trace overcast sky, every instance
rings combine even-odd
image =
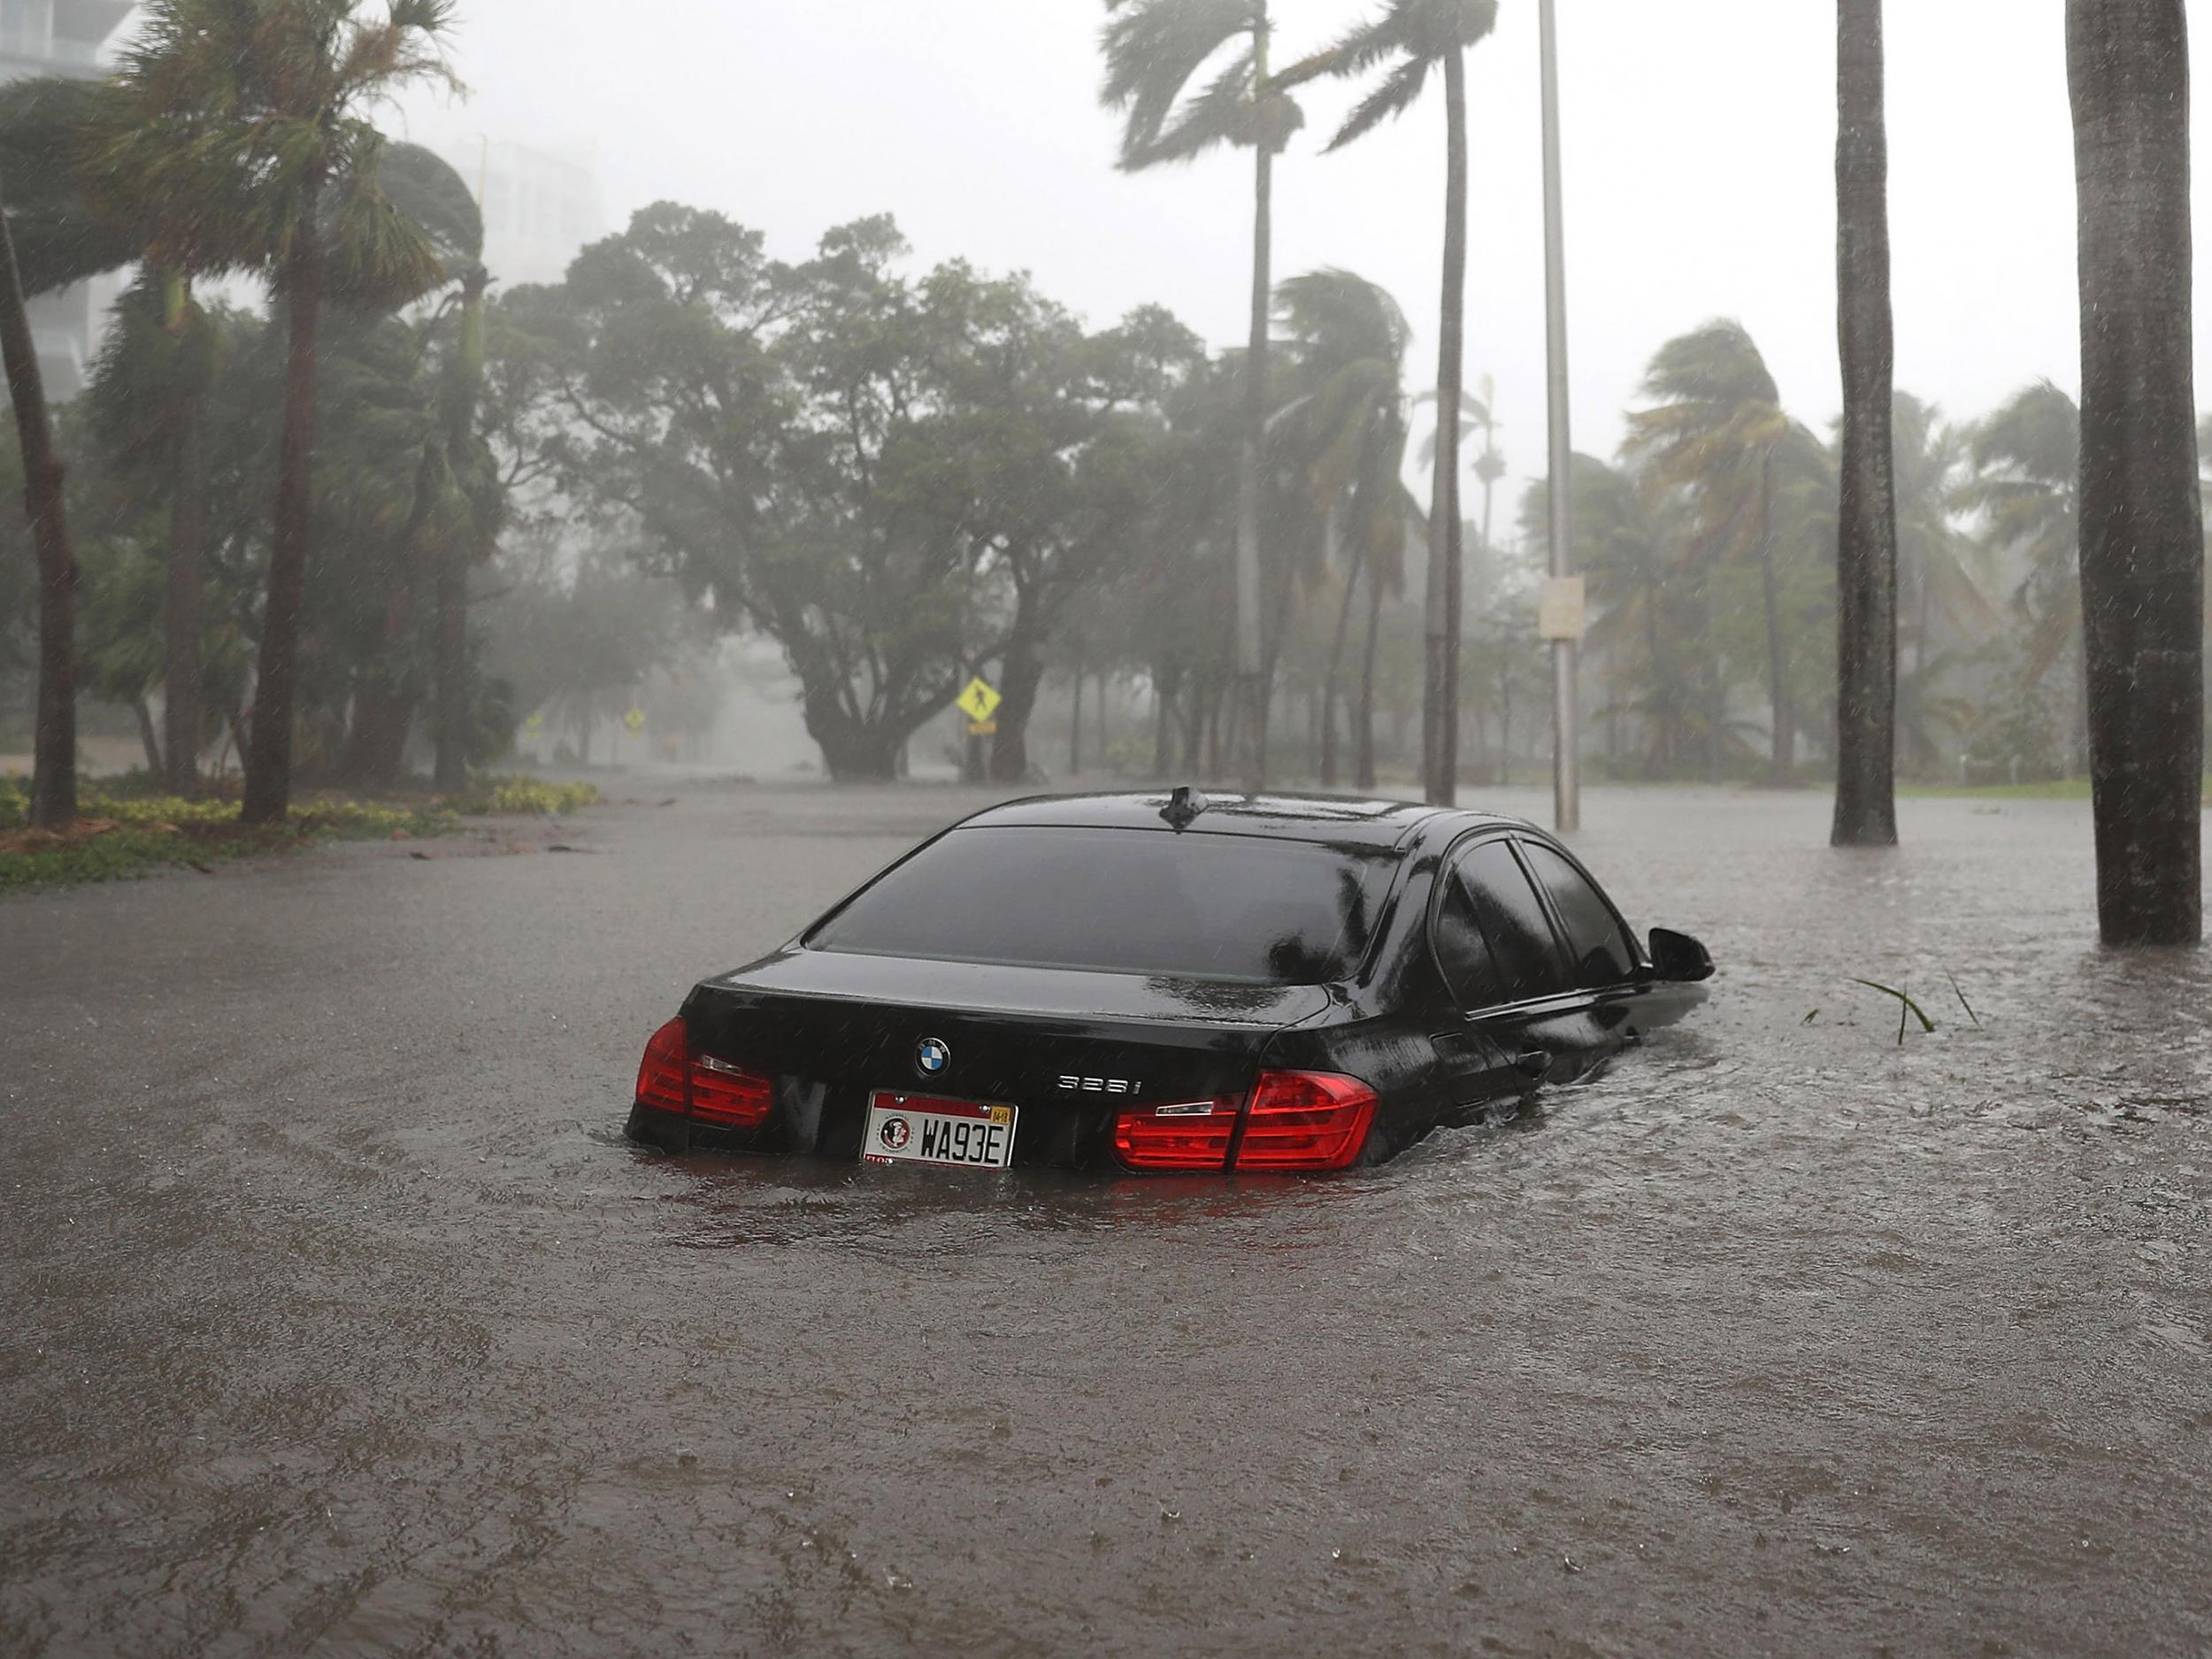
[[[611,224],[659,197],[712,207],[764,231],[778,255],[801,257],[826,227],[872,211],[894,212],[923,261],[961,256],[991,270],[1019,269],[1097,326],[1144,302],[1164,302],[1217,345],[1241,341],[1248,287],[1251,166],[1242,152],[1134,177],[1115,172],[1116,123],[1097,104],[1099,0],[463,0],[454,57],[472,98],[459,111],[411,104],[416,126],[569,148],[595,144]],[[1663,339],[1718,315],[1743,320],[1765,351],[1793,413],[1824,429],[1838,410],[1833,267],[1834,13],[1825,0],[1560,0],[1576,447],[1610,454],[1646,362]],[[2078,386],[2071,152],[2060,0],[1901,0],[1888,7],[1899,383],[1962,417],[1981,413],[2034,377]],[[1499,31],[1470,58],[1473,169],[1467,374],[1496,376],[1503,444],[1517,475],[1541,468],[1544,360],[1535,3],[1502,0]],[[1342,265],[1393,291],[1419,331],[1409,382],[1432,385],[1443,195],[1440,87],[1410,114],[1336,157],[1317,153],[1348,96],[1325,87],[1308,97],[1309,127],[1278,168],[1276,276]],[[1358,0],[1276,0],[1281,50],[1294,54],[1324,42],[1364,9]],[[2205,140],[2199,136],[2199,214],[2207,211]]]

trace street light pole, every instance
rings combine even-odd
[[[1571,577],[1571,452],[1556,30],[1554,0],[1540,0],[1545,221],[1549,451],[1549,573],[1555,582]],[[1555,821],[1561,833],[1580,828],[1577,669],[1578,648],[1575,638],[1556,636],[1552,640],[1555,703]]]

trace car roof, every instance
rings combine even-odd
[[[1308,795],[1222,793],[1206,795],[1204,808],[1180,833],[1245,836],[1395,848],[1431,826],[1448,822],[1454,831],[1491,824],[1525,829],[1522,821],[1491,814],[1379,798]],[[1171,797],[1164,792],[1033,796],[990,808],[965,820],[960,827],[1089,827],[1171,832],[1162,814]]]

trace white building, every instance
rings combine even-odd
[[[480,196],[485,222],[487,265],[495,283],[505,288],[527,283],[558,283],[577,253],[605,234],[604,211],[595,158],[589,151],[565,154],[511,142],[481,139],[437,143],[435,147]]]
[[[132,10],[131,0],[0,0],[0,82],[34,76],[59,74],[90,78],[104,73],[103,50]],[[107,307],[119,289],[119,279],[108,279],[33,300],[29,312],[49,396],[58,403],[73,397],[84,386]]]

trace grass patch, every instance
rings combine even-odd
[[[396,802],[366,801],[334,794],[310,795],[296,803],[286,825],[252,827],[241,823],[238,803],[219,799],[195,802],[157,793],[137,777],[88,787],[81,791],[79,820],[68,832],[57,833],[28,829],[28,781],[12,777],[0,780],[0,892],[129,878],[159,869],[188,867],[209,871],[216,863],[326,841],[424,839],[454,833],[465,816],[551,816],[597,803],[602,796],[591,784],[556,785],[518,776],[483,780],[461,797]]]
[[[602,803],[603,797],[597,787],[588,782],[557,783],[520,774],[491,777],[479,781],[460,795],[449,798],[447,803],[453,810],[470,816],[564,816]]]

